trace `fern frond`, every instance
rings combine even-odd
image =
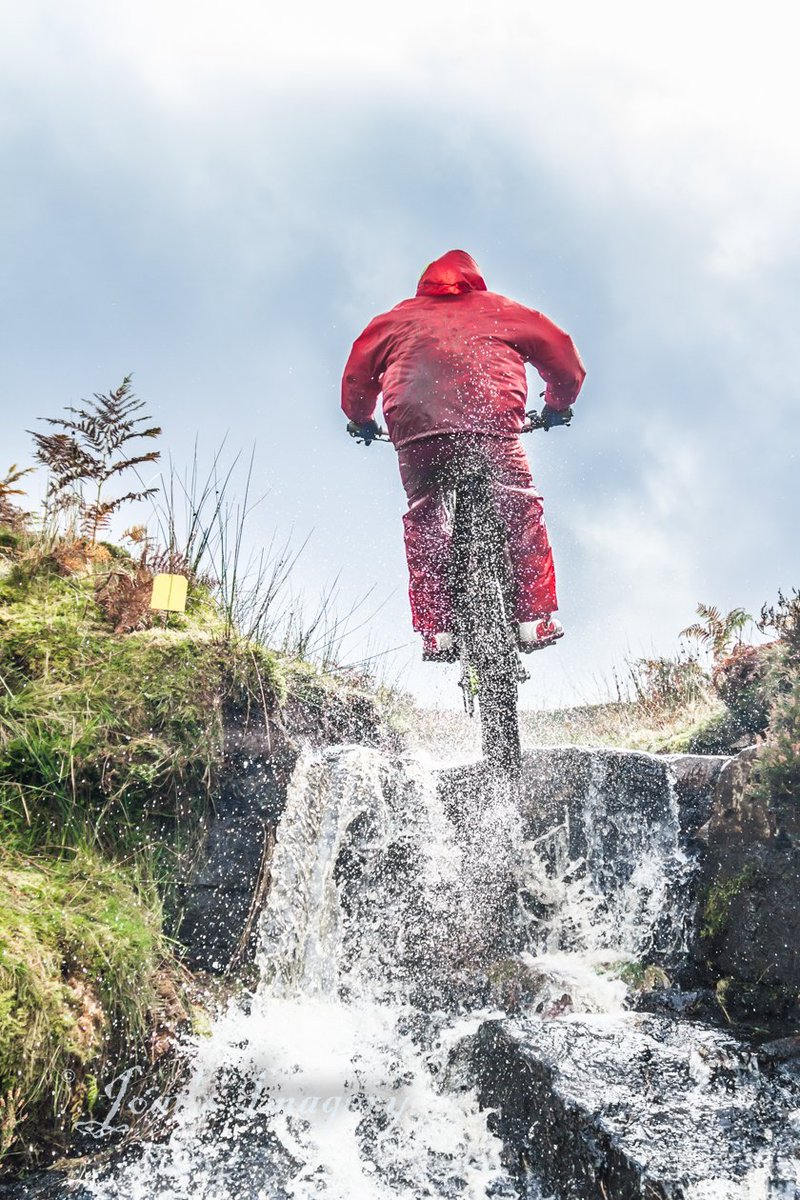
[[[48,435],[34,432],[32,434],[36,447],[35,456],[37,460],[47,467],[55,484],[54,490],[58,491],[82,479],[95,479],[101,467],[100,461],[80,445],[75,438],[66,433]]]
[[[18,469],[17,464],[12,464],[4,478],[0,480],[0,497],[4,498],[12,495],[17,496],[26,495],[25,489],[14,487],[24,476],[33,472],[35,468],[31,467],[23,469]]]
[[[698,623],[696,623],[681,630],[679,636],[691,640],[695,640],[704,643],[709,639],[709,634],[707,629]]]
[[[741,642],[741,632],[753,618],[742,608],[735,608],[723,615],[720,609],[715,606],[698,603],[696,611],[701,620],[683,629],[679,636],[697,641],[710,649],[714,660],[718,660],[726,655],[735,641]]]
[[[45,419],[46,423],[57,428],[59,432],[48,434],[33,432],[37,459],[49,468],[51,476],[48,494],[57,511],[67,493],[78,504],[79,525],[93,544],[99,529],[105,527],[111,516],[124,502],[144,499],[156,493],[155,487],[131,493],[106,501],[101,493],[109,479],[137,466],[158,461],[161,452],[155,451],[118,457],[121,448],[137,438],[153,439],[161,435],[161,428],[150,424],[151,418],[142,411],[146,405],[133,393],[130,373],[118,387],[107,394],[95,393],[92,400],[65,407],[66,416]],[[94,484],[94,500],[86,504],[80,493],[80,484]]]
[[[161,456],[160,451],[152,451],[145,454],[126,459],[122,459],[112,464],[106,472],[105,479],[108,479],[115,475],[129,468],[143,464],[157,462]]]

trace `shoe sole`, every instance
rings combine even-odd
[[[529,654],[541,649],[545,648],[554,644],[564,636],[563,631],[551,637],[532,643],[520,643],[519,648],[522,653]]]

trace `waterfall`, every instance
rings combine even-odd
[[[555,989],[561,976],[574,1004],[580,991],[580,1007],[613,1011],[621,1009],[627,988],[597,972],[602,966],[651,959],[668,966],[684,951],[693,914],[692,888],[688,887],[694,867],[683,846],[674,784],[666,771],[656,788],[642,771],[625,774],[619,768],[625,754],[596,752],[588,756],[585,788],[578,805],[566,805],[546,832],[522,841],[515,873],[524,928],[522,959],[530,968],[553,976]],[[629,762],[644,757],[630,755]]]
[[[718,1030],[630,1009],[623,968],[642,961],[679,962],[692,914],[692,861],[684,848],[678,804],[665,763],[644,755],[566,750],[528,754],[518,786],[473,767],[437,773],[417,755],[391,757],[361,746],[303,752],[290,781],[270,868],[271,884],[259,924],[255,987],[229,1004],[207,1036],[193,1039],[191,1068],[167,1140],[137,1147],[131,1156],[89,1171],[81,1183],[96,1200],[307,1200],[404,1200],[558,1196],[560,1200],[624,1200],[645,1194],[673,1200],[794,1200],[792,1111],[800,1109],[800,1081],[767,1081],[749,1050]],[[761,1137],[754,1111],[772,1122],[769,1139]]]
[[[505,850],[505,834],[490,804],[479,832],[484,863],[492,866],[479,888],[470,885],[462,849],[444,812],[433,775],[415,758],[391,760],[362,747],[302,754],[290,785],[271,867],[272,883],[259,931],[259,982],[253,993],[231,1005],[207,1038],[195,1041],[192,1075],[178,1105],[175,1128],[166,1144],[147,1146],[138,1161],[87,1182],[94,1196],[193,1198],[328,1197],[332,1200],[378,1200],[382,1197],[500,1197],[518,1194],[501,1162],[502,1143],[489,1132],[473,1090],[447,1067],[452,1047],[477,1027],[478,1020],[427,1004],[466,953],[486,914],[494,911],[493,880],[499,873],[491,851],[493,835]]]

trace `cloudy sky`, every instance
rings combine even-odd
[[[290,528],[312,537],[297,569],[296,587],[312,598],[339,573],[344,606],[370,588],[382,607],[369,623],[377,644],[397,646],[389,667],[426,702],[452,702],[455,670],[420,665],[407,611],[400,517],[403,501],[391,447],[358,448],[343,435],[338,382],[351,342],[371,317],[411,294],[422,266],[450,247],[473,253],[492,288],[543,310],[572,334],[589,370],[573,428],[531,437],[527,450],[548,511],[567,639],[538,657],[522,703],[533,706],[592,697],[628,655],[670,652],[698,600],[753,609],[800,581],[796,354],[789,349],[798,321],[800,174],[796,7],[788,4],[582,2],[406,0],[401,7],[361,3],[274,5],[264,0],[4,3],[0,47],[2,446],[0,468],[31,458],[26,427],[133,371],[137,389],[164,428],[164,444],[178,464],[189,460],[195,438],[206,462],[224,435],[231,450],[255,446],[259,486],[270,493],[252,518],[253,541]]]

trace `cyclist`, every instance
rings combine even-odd
[[[370,444],[380,430],[374,418],[379,394],[390,437],[398,452],[400,474],[408,499],[404,528],[413,626],[423,637],[423,657],[430,662],[456,660],[448,582],[451,532],[442,494],[465,459],[478,456],[487,470],[495,507],[506,531],[521,649],[526,652],[550,645],[563,635],[563,626],[553,615],[557,608],[553,558],[544,521],[541,495],[535,489],[519,434],[526,420],[527,383],[524,363],[532,363],[546,383],[542,422],[545,429],[571,421],[572,407],[586,373],[572,339],[542,314],[488,290],[475,262],[465,251],[452,250],[430,264],[421,275],[415,296],[373,319],[354,343],[342,377],[342,407],[349,420],[348,429]]]

